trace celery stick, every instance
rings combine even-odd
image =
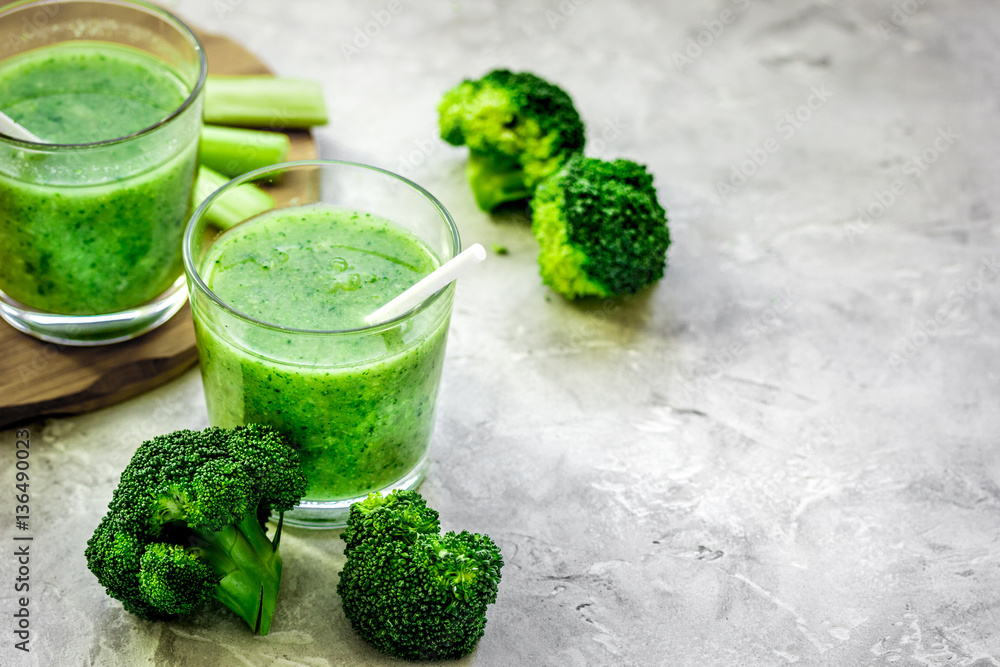
[[[233,177],[287,160],[290,144],[288,136],[282,133],[206,125],[202,127],[199,160],[201,164],[227,176]]]
[[[249,218],[271,209],[275,206],[275,202],[269,194],[249,183],[244,183],[228,191],[212,203],[206,211],[205,217],[208,222],[219,229],[225,230]],[[195,204],[199,205],[213,193],[229,181],[225,176],[203,165],[200,165],[194,189]]]
[[[205,87],[204,119],[206,123],[247,127],[282,128],[306,128],[327,123],[328,117],[320,85],[312,81],[262,76],[208,76]]]

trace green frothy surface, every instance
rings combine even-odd
[[[373,312],[435,269],[438,264],[432,253],[412,235],[389,221],[366,214],[318,205],[312,205],[274,211],[237,226],[221,236],[214,244],[203,265],[206,284],[220,298],[235,309],[258,320],[287,327],[317,330],[341,330],[361,327],[365,316]]]
[[[129,135],[151,126],[164,119],[182,104],[188,94],[185,85],[158,60],[135,49],[102,43],[70,42],[29,52],[0,63],[0,90],[4,90],[1,105],[7,115],[48,143],[74,144],[99,142]]]

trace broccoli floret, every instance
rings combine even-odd
[[[200,432],[183,430],[156,437],[140,445],[122,474],[106,514],[89,541],[85,554],[90,568],[110,596],[121,601],[125,610],[151,621],[191,613],[215,597],[245,620],[256,633],[268,634],[277,598],[282,563],[278,548],[281,520],[273,541],[266,536],[266,522],[272,510],[282,512],[292,508],[305,493],[306,481],[296,452],[271,428],[252,425],[228,430],[213,427]]]
[[[543,281],[568,299],[589,296],[603,297],[633,293],[663,277],[670,238],[665,211],[658,202],[652,177],[643,166],[627,160],[606,161],[575,156],[559,171],[541,185],[532,200],[532,230],[540,245],[539,264]]]
[[[466,532],[440,534],[438,513],[429,507],[417,492],[397,491],[384,497],[377,493],[352,506],[344,534],[346,562],[337,588],[345,614],[358,634],[381,651],[409,660],[444,659],[457,658],[471,652],[484,633],[487,607],[495,601],[503,563],[501,551],[488,536]]]
[[[467,145],[470,150],[468,173],[473,192],[479,207],[488,212],[503,203],[530,197],[539,183],[562,166],[569,156],[582,151],[584,144],[584,125],[569,95],[559,87],[529,72],[514,73],[508,70],[495,70],[477,80],[466,80],[445,94],[439,106],[439,122],[442,139],[453,145]]]

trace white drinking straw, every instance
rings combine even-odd
[[[29,131],[2,112],[0,112],[0,132],[17,139],[37,143],[43,143],[41,139]]]
[[[476,243],[447,262],[383,306],[365,318],[365,323],[371,325],[390,320],[411,309],[456,279],[467,270],[485,259],[487,253],[481,244]]]

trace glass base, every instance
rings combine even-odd
[[[95,346],[121,342],[135,338],[163,324],[182,307],[188,297],[183,274],[171,287],[148,303],[121,312],[86,316],[57,314],[36,310],[17,301],[0,291],[0,316],[12,326],[22,332],[50,343],[72,346]]]
[[[330,529],[343,528],[346,524],[351,504],[367,499],[368,493],[351,499],[324,501],[304,501],[291,510],[284,513],[284,525],[312,529]],[[395,483],[377,490],[384,495],[396,490],[415,490],[423,480],[429,467],[429,461],[425,456],[410,473]],[[277,520],[276,516],[272,519]]]

